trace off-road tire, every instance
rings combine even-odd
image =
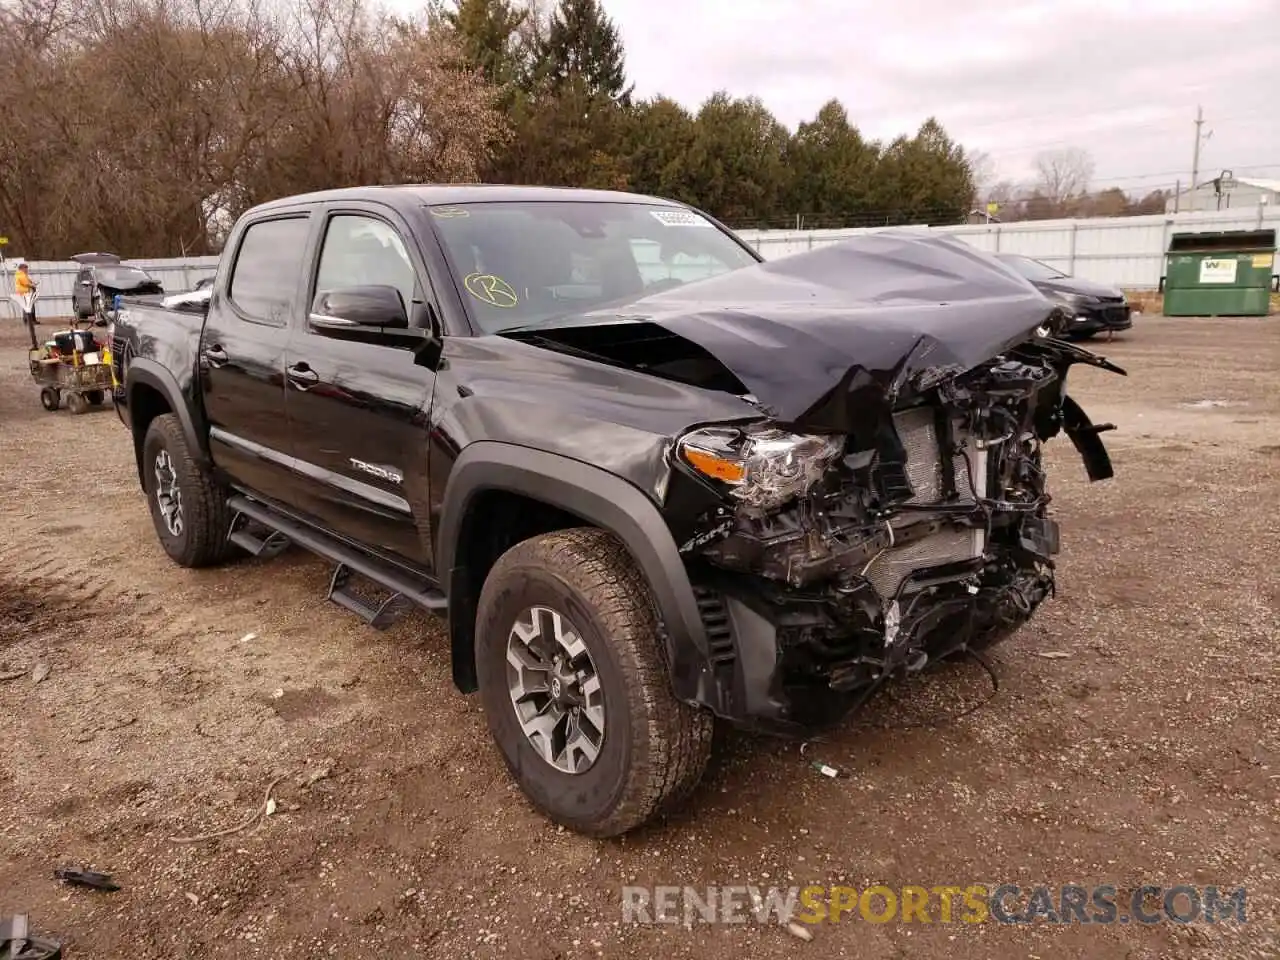
[[[148,504],[157,534],[165,551],[173,561],[184,567],[195,568],[215,565],[226,560],[234,549],[227,541],[231,514],[227,504],[227,493],[197,463],[189,447],[178,416],[166,413],[152,420],[145,435],[143,450],[143,475]],[[179,535],[170,534],[162,515],[157,497],[157,480],[154,465],[160,450],[168,451],[182,500],[183,526]]]
[[[58,390],[52,387],[43,387],[40,394],[40,399],[43,409],[49,412],[55,412],[60,408],[61,400]]]
[[[78,416],[84,414],[89,409],[89,403],[82,393],[70,392],[67,397],[66,403],[67,407],[71,414]]]
[[[480,694],[493,738],[508,769],[534,806],[551,820],[586,836],[609,837],[627,833],[686,798],[701,778],[710,755],[714,719],[706,711],[677,701],[671,690],[662,645],[662,629],[646,580],[621,543],[611,533],[593,528],[575,528],[538,536],[513,546],[499,558],[484,583],[477,610],[476,653]],[[507,640],[517,617],[531,605],[546,605],[569,617],[580,633],[601,681],[605,708],[605,733],[598,757],[590,768],[576,775],[559,771],[540,756],[521,729],[510,696],[506,673]]]
[[[105,396],[104,391],[100,390],[92,390],[86,392],[84,396],[91,405],[96,406],[100,405],[104,402]]]

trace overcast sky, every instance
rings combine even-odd
[[[628,73],[640,97],[663,93],[693,109],[718,88],[737,96],[757,95],[788,128],[813,116],[824,101],[838,96],[866,136],[885,139],[914,130],[931,113],[964,145],[988,151],[1002,179],[1029,180],[1036,152],[1075,146],[1089,149],[1095,161],[1094,187],[1115,185],[1137,192],[1189,179],[1197,103],[1205,110],[1202,176],[1230,167],[1238,174],[1280,179],[1280,0],[733,0],[602,0],[625,41]],[[388,0],[399,11],[420,8],[418,0]]]
[[[963,144],[988,151],[1003,178],[1028,178],[1036,152],[1072,146],[1088,148],[1096,163],[1095,187],[1113,182],[1134,191],[1189,179],[1197,103],[1205,110],[1201,172],[1228,168],[1280,179],[1280,0],[785,0],[602,0],[624,37],[629,73],[642,97],[662,92],[692,107],[721,87],[736,96],[757,95],[789,128],[812,116],[823,102],[835,95],[866,134],[881,139],[912,131],[931,113]]]

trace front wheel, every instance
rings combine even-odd
[[[707,711],[676,701],[668,683],[659,623],[646,581],[620,542],[606,531],[580,527],[536,537],[511,547],[495,564],[484,584],[477,614],[476,651],[480,693],[492,735],[510,772],[534,805],[553,821],[591,837],[616,836],[635,828],[687,794],[702,776],[709,758],[713,723]]]
[[[182,566],[193,568],[213,565],[226,559],[231,549],[226,538],[229,528],[229,511],[225,492],[197,463],[176,415],[166,414],[151,420],[144,440],[143,455],[144,482],[154,526],[163,547],[170,558]]]

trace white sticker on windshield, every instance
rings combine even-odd
[[[705,218],[691,211],[670,209],[668,210],[651,210],[650,212],[653,217],[665,226],[684,227],[698,227],[713,228],[713,224]]]

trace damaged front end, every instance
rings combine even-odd
[[[1050,495],[1041,451],[1046,440],[1065,431],[1083,455],[1091,480],[1111,476],[1110,463],[1097,435],[1110,425],[1094,426],[1064,391],[1067,369],[1082,360],[1115,369],[1100,358],[1046,335],[1039,334],[964,372],[904,364],[890,388],[863,391],[853,432],[792,433],[769,423],[695,428],[672,446],[673,480],[667,503],[677,527],[709,635],[724,713],[760,727],[807,728],[831,722],[870,697],[886,680],[966,649],[981,650],[1011,635],[1053,591],[1059,527],[1049,515]]]
[[[691,420],[667,444],[668,475],[658,498],[693,585],[707,638],[693,658],[672,658],[676,694],[743,725],[795,733],[829,722],[870,697],[887,679],[960,651],[985,648],[1014,632],[1053,591],[1058,538],[1042,454],[1043,443],[1064,432],[1080,452],[1091,481],[1111,477],[1111,464],[1094,425],[1065,390],[1069,368],[1081,363],[1125,373],[1104,359],[1061,338],[1068,318],[1017,273],[953,237],[887,230],[748,267],[613,306],[506,333],[539,346],[745,401],[744,415],[732,422]],[[695,394],[672,390],[662,402],[697,410]]]

